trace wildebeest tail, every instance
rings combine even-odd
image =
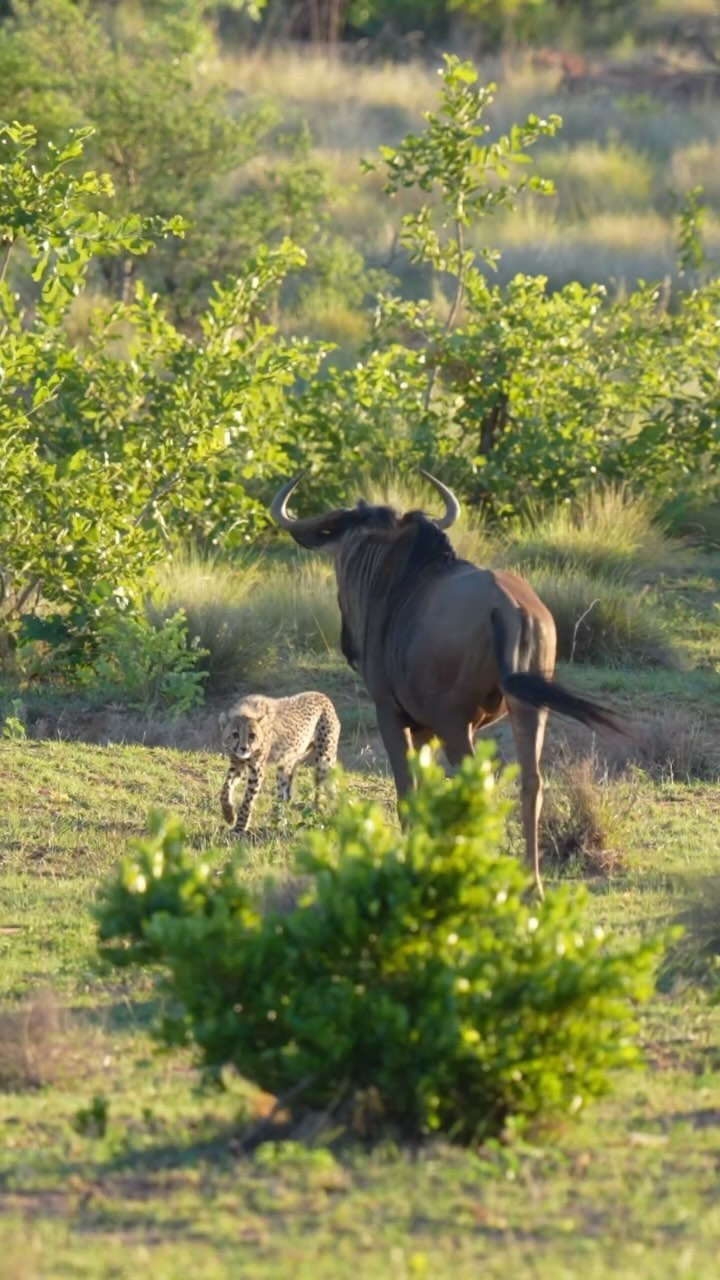
[[[513,669],[506,626],[500,611],[494,608],[491,615],[496,658],[501,678],[501,687],[504,694],[535,707],[548,709],[582,722],[589,728],[604,728],[623,735],[628,735],[629,727],[621,718],[595,701],[573,692],[554,680],[550,680],[538,673],[517,671]]]

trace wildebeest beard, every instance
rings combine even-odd
[[[446,535],[435,523],[421,512],[414,511],[400,517],[390,508],[379,509],[395,517],[383,527],[368,531],[366,524],[346,532],[337,560],[338,596],[342,619],[341,646],[345,658],[353,668],[367,673],[369,666],[379,673],[394,656],[394,631],[398,634],[401,650],[407,643],[407,636],[429,580],[461,562]]]

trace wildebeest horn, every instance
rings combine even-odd
[[[296,530],[310,521],[298,520],[287,513],[287,503],[305,472],[302,471],[283,485],[275,496],[270,507],[270,514],[277,524],[282,528],[290,530]]]
[[[436,490],[444,500],[446,505],[445,515],[434,521],[441,530],[449,529],[459,517],[461,509],[459,501],[452,490],[426,470],[420,468],[420,473]]]

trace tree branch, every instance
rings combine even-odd
[[[9,239],[4,244],[2,259],[0,263],[0,284],[4,281],[14,242],[13,240]]]
[[[456,223],[456,240],[458,251],[458,272],[455,292],[443,330],[443,337],[447,337],[455,322],[464,294],[465,272],[464,249],[464,231],[462,222],[458,219]],[[428,410],[437,377],[438,365],[434,362],[431,368],[423,401],[423,411]]]

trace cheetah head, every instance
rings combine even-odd
[[[264,738],[262,721],[254,716],[238,713],[228,715],[223,712],[219,714],[222,748],[225,753],[241,760],[249,760],[258,755],[262,747]]]

